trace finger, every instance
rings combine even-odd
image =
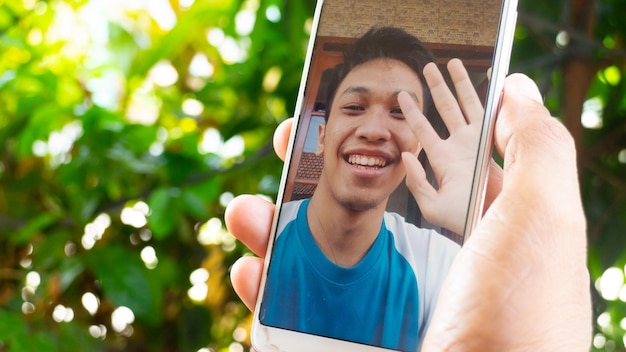
[[[563,125],[551,116],[541,101],[541,94],[532,80],[522,75],[513,75],[506,80],[502,105],[495,131],[497,149],[504,155],[504,181],[501,195],[515,197],[547,205],[544,211],[564,216],[563,221],[577,225],[584,220],[579,194],[575,147],[571,136]],[[567,219],[576,213],[579,219]],[[525,108],[520,110],[520,105]]]
[[[406,182],[407,186],[413,195],[420,208],[429,209],[423,204],[428,204],[433,201],[437,194],[437,192],[434,188],[428,181],[422,165],[416,157],[416,156],[408,152],[404,152],[401,156],[406,170]]]
[[[256,254],[260,256],[265,255],[274,212],[275,206],[262,198],[250,195],[243,195],[235,198],[229,203],[225,213],[225,220],[228,230]]]
[[[468,124],[467,123],[457,100],[452,93],[437,66],[433,63],[428,63],[424,69],[424,76],[426,80],[432,96],[434,104],[451,134],[453,134],[455,130]]]
[[[484,111],[482,104],[476,92],[476,90],[461,60],[457,59],[452,59],[449,62],[447,67],[455,87],[455,90],[462,110],[465,117],[469,123],[478,123],[482,122]]]
[[[244,256],[236,261],[232,266],[230,274],[231,280],[234,290],[248,308],[253,311],[256,304],[259,288],[260,280],[263,269],[263,261],[261,258],[248,256]]]
[[[400,92],[398,96],[398,102],[409,126],[419,142],[425,150],[427,154],[431,148],[431,146],[441,140],[438,134],[434,130],[428,119],[423,114],[411,96],[406,92]]]
[[[284,121],[276,128],[273,139],[273,145],[276,152],[280,159],[284,161],[288,147],[289,139],[293,123],[293,118],[289,118]]]

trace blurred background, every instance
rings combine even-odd
[[[253,193],[272,199],[277,195],[281,166],[269,143],[275,126],[293,113],[315,5],[312,0],[0,0],[0,351],[248,351],[251,314],[235,295],[228,279],[229,266],[240,256],[250,253],[226,231],[223,221],[224,208],[236,194]],[[589,258],[594,304],[594,351],[626,351],[626,290],[624,275],[626,260],[626,67],[626,0],[521,0],[511,71],[528,73],[541,87],[551,112],[569,128],[578,145],[581,188],[588,219]]]

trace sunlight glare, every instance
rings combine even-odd
[[[218,245],[222,243],[222,239],[224,235],[224,229],[223,231],[222,221],[218,218],[212,218],[201,226],[197,236],[198,242],[203,245]]]
[[[91,316],[95,315],[99,308],[100,304],[98,297],[94,294],[90,292],[86,292],[86,293],[82,295],[81,302],[83,306]]]
[[[179,6],[184,9],[189,9],[195,2],[195,0],[179,0]]]
[[[282,16],[281,12],[279,7],[275,5],[272,5],[268,6],[265,12],[265,15],[267,19],[271,22],[276,23],[280,21]]]
[[[118,107],[118,99],[123,94],[124,84],[125,84],[124,79],[125,79],[119,71],[112,69],[104,69],[99,76],[88,79],[86,86],[91,93],[91,98],[94,104],[101,107],[114,110]]]
[[[59,131],[52,131],[48,137],[48,142],[36,140],[33,144],[31,149],[34,155],[40,157],[50,156],[49,163],[51,167],[56,167],[62,164],[65,164],[71,161],[71,151],[76,141],[82,136],[83,132],[82,123],[77,120],[67,124]]]
[[[606,338],[603,334],[599,333],[595,335],[593,339],[593,346],[598,349],[602,349],[605,347],[606,343]]]
[[[247,53],[244,47],[244,41],[239,42],[234,39],[230,37],[226,37],[223,41],[218,47],[218,50],[224,62],[228,64],[232,64],[244,62],[247,58]]]
[[[167,31],[171,30],[175,26],[177,22],[177,18],[175,13],[172,8],[168,0],[151,0],[147,2],[147,8],[148,12],[162,30]]]
[[[613,65],[606,68],[603,72],[604,77],[609,84],[613,86],[617,86],[621,82],[622,76],[620,69],[616,66]]]
[[[68,257],[70,257],[76,254],[76,244],[72,242],[67,242],[64,247],[64,254]]]
[[[226,37],[225,34],[222,29],[218,28],[213,28],[207,31],[207,41],[212,45],[216,47],[219,47],[224,41]]]
[[[221,194],[219,200],[221,206],[225,208],[227,207],[230,202],[234,199],[234,194],[231,192],[225,192]]]
[[[147,269],[153,269],[157,267],[158,263],[158,257],[157,257],[155,249],[151,246],[147,246],[142,249],[140,256],[145,265]]]
[[[41,282],[41,278],[39,274],[39,273],[32,271],[27,274],[25,279],[26,287],[30,288],[33,292],[37,289]]]
[[[598,325],[603,328],[604,328],[610,325],[611,323],[611,317],[609,313],[608,312],[604,312],[598,316],[597,321]]]
[[[94,221],[86,225],[84,229],[84,233],[81,239],[81,243],[83,247],[87,250],[91,249],[102,237],[106,231],[111,225],[111,219],[109,215],[105,213],[100,213]]]
[[[270,93],[274,91],[277,87],[281,79],[282,75],[282,70],[279,66],[274,66],[267,71],[263,81],[263,87],[266,92]]]
[[[44,157],[47,155],[48,151],[48,146],[46,142],[41,140],[37,140],[33,143],[32,150],[33,154],[37,157]]]
[[[88,330],[90,335],[94,338],[99,339],[105,339],[106,337],[107,329],[105,325],[101,324],[99,325],[91,325]]]
[[[62,42],[61,51],[62,55],[71,58],[77,58],[82,56],[86,53],[89,46],[90,39],[88,30],[70,4],[63,2],[54,2],[53,6],[54,14],[54,18],[53,22],[45,33],[45,43],[52,45]]]
[[[234,342],[229,345],[228,352],[244,352],[244,348],[243,347],[240,343],[236,342]]]
[[[622,149],[618,154],[618,161],[622,164],[626,164],[626,149]],[[626,271],[626,268],[625,269]]]
[[[198,268],[191,273],[189,279],[191,284],[194,285],[202,284],[206,283],[210,276],[209,271],[204,268]]]
[[[175,84],[179,80],[179,75],[175,67],[167,60],[162,60],[153,66],[150,70],[148,74],[149,79],[157,85],[161,87],[167,87]]]
[[[570,42],[570,36],[568,32],[563,30],[557,34],[555,42],[556,42],[557,47],[562,48],[564,48],[568,46]]]
[[[245,139],[240,135],[232,136],[229,140],[225,141],[218,130],[214,128],[207,128],[203,133],[197,148],[199,153],[204,155],[209,154],[216,154],[222,159],[231,159],[239,157],[245,152]]]
[[[591,98],[584,102],[583,106],[583,110],[581,118],[581,121],[584,127],[590,129],[598,129],[602,127],[603,123],[602,113],[603,109],[603,104],[601,100],[597,98]]]
[[[42,43],[43,39],[43,32],[39,29],[35,28],[31,30],[30,30],[28,34],[27,39],[28,44],[32,46],[36,46]]]
[[[23,302],[21,307],[23,314],[31,314],[35,312],[36,308],[34,304],[30,302]]]
[[[241,327],[237,327],[233,332],[233,339],[238,342],[242,342],[246,339],[247,335],[247,330]]]
[[[158,119],[162,105],[162,101],[156,96],[152,90],[152,83],[149,79],[143,86],[135,91],[131,94],[126,113],[127,122],[141,124],[149,126],[153,125]]]
[[[622,287],[619,294],[619,300],[625,303],[626,303],[626,285]]]
[[[620,268],[612,267],[605,271],[599,280],[599,290],[603,298],[609,301],[613,301],[617,300],[624,285],[624,274]]]
[[[24,9],[25,10],[29,11],[34,9],[37,4],[38,1],[36,0],[22,0],[22,5]]]
[[[150,147],[149,152],[152,156],[159,156],[164,152],[165,148],[165,143],[167,140],[169,136],[167,129],[161,126],[160,128],[159,126],[157,133],[157,137]]]
[[[219,151],[223,143],[223,140],[220,133],[217,129],[213,128],[207,128],[204,132],[200,142],[198,146],[198,151],[202,154],[206,154],[210,153],[217,154]]]
[[[74,318],[74,314],[73,309],[59,304],[54,309],[52,315],[53,321],[54,319],[57,323],[66,322],[71,322]]]
[[[221,157],[226,159],[240,156],[244,153],[245,147],[245,142],[242,136],[238,135],[235,135],[225,142],[219,153]]]
[[[236,32],[241,36],[246,36],[250,34],[253,30],[256,19],[256,12],[248,9],[239,11],[235,17]]]
[[[129,207],[125,207],[122,211],[120,216],[122,223],[132,226],[136,228],[140,228],[144,227],[147,223],[147,217],[150,213],[149,206],[144,202],[140,201]]]
[[[192,59],[189,65],[188,71],[191,76],[198,77],[208,79],[213,75],[215,69],[213,65],[209,61],[207,56],[203,53],[196,53]]]
[[[123,332],[126,328],[134,322],[135,316],[131,309],[125,306],[121,306],[114,310],[111,316],[111,325],[114,330],[119,333]]]
[[[192,286],[188,291],[188,296],[192,301],[196,303],[200,303],[204,301],[206,299],[208,292],[208,287],[205,282],[201,284],[197,284]]]
[[[204,109],[204,106],[199,100],[191,98],[188,98],[183,101],[182,105],[182,109],[185,114],[191,116],[195,116],[193,117],[199,116],[203,113]]]

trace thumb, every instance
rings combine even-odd
[[[579,220],[577,227],[584,218],[579,193],[575,145],[573,139],[565,127],[549,113],[542,103],[541,94],[532,80],[522,74],[516,74],[507,78],[505,83],[502,107],[496,123],[495,138],[496,147],[504,159],[503,189],[499,197],[539,210],[536,205],[540,205],[563,221],[572,222],[571,215],[576,214]]]

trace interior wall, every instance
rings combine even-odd
[[[496,34],[502,0],[384,0],[385,10],[380,9],[381,0],[325,0],[324,9],[325,22],[320,23],[318,35],[333,37],[358,37],[367,31],[373,22],[376,26],[392,25],[403,28],[420,38],[423,42],[438,43],[493,46]],[[468,8],[473,10],[468,14]]]

